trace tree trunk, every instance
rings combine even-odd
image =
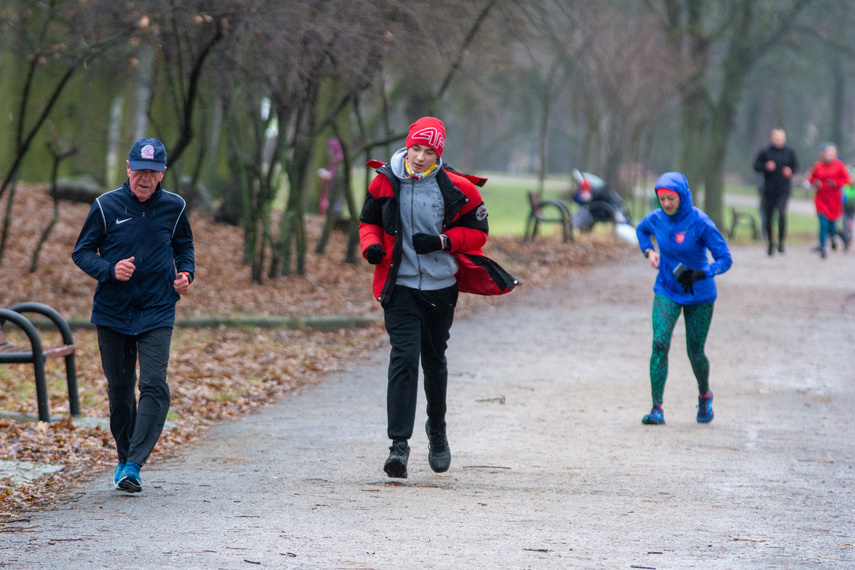
[[[275,261],[271,266],[271,275],[290,275],[291,267],[292,245],[296,248],[296,271],[299,276],[305,274],[305,258],[307,242],[306,238],[304,212],[305,190],[308,170],[311,160],[313,141],[309,138],[298,135],[298,139],[294,142],[293,157],[288,166],[288,176],[290,188],[285,212],[282,219],[279,241],[279,258],[281,262],[281,267]]]
[[[76,146],[68,151],[59,153],[51,147],[50,149],[54,159],[51,178],[51,189],[50,193],[53,199],[54,208],[52,218],[40,237],[33,254],[29,271],[34,274],[37,270],[41,251],[44,244],[49,237],[59,218],[59,199],[57,193],[57,180],[60,163],[64,160],[74,155],[78,150]]]
[[[108,188],[114,188],[118,186],[118,176],[120,160],[120,136],[122,118],[123,100],[122,96],[116,96],[113,100],[111,108],[110,123],[108,138],[108,146],[105,178]]]
[[[838,49],[834,49],[829,60],[829,64],[831,68],[833,80],[832,79],[831,125],[832,140],[837,146],[841,153],[846,152],[847,146],[845,124],[846,86],[846,79],[847,75]]]
[[[359,242],[359,219],[361,211],[354,198],[352,188],[352,163],[348,146],[341,137],[343,157],[341,166],[339,167],[343,169],[343,179],[344,197],[349,213],[349,218],[348,239],[344,262],[352,264],[356,264],[358,259],[357,254]]]
[[[137,71],[137,85],[135,93],[135,103],[133,124],[134,140],[138,140],[148,136],[148,115],[151,98],[154,69],[154,49],[150,42],[144,42],[139,51]]]
[[[557,58],[551,65],[546,77],[541,100],[541,119],[538,131],[539,137],[539,162],[538,185],[538,192],[542,197],[544,190],[548,164],[547,142],[548,138],[549,118],[553,95],[553,86],[559,66]]]
[[[695,91],[684,94],[681,104],[682,119],[680,149],[678,168],[687,178],[691,184],[699,183],[703,180],[707,135],[709,128],[707,97]]]

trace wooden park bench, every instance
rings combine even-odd
[[[69,409],[71,417],[80,415],[76,374],[75,351],[70,327],[63,317],[54,309],[44,304],[29,302],[15,304],[7,309],[0,309],[0,364],[17,363],[33,363],[34,369],[39,421],[50,422],[50,417],[45,368],[45,359],[64,357],[69,398]],[[38,331],[34,325],[23,313],[35,313],[48,318],[59,330],[63,344],[55,347],[43,347]],[[15,346],[5,336],[2,329],[6,322],[11,322],[25,333],[31,346]]]
[[[541,199],[538,193],[530,191],[528,194],[531,210],[526,222],[524,238],[529,239],[534,239],[538,232],[540,223],[558,223],[562,224],[563,242],[573,241],[572,224],[572,218],[568,205],[559,200],[549,199]],[[554,208],[555,212],[553,216],[548,216],[544,214],[544,207]]]
[[[732,207],[732,220],[730,229],[728,235],[728,239],[733,240],[739,226],[750,226],[752,233],[753,240],[760,240],[759,224],[756,218],[751,213],[740,211],[735,207]]]

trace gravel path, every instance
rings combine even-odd
[[[34,515],[0,540],[0,566],[15,568],[573,568],[852,568],[855,564],[855,476],[853,356],[855,345],[855,254],[834,253],[823,262],[804,245],[770,259],[759,246],[734,250],[735,268],[718,279],[720,294],[708,344],[716,418],[709,426],[695,423],[697,393],[685,352],[681,319],[671,349],[671,374],[665,393],[666,426],[643,426],[639,420],[649,409],[648,367],[653,273],[640,256],[579,274],[552,291],[525,284],[499,305],[454,324],[450,351],[449,436],[453,454],[451,471],[440,476],[429,471],[421,403],[407,481],[387,479],[381,469],[389,446],[385,436],[385,350],[357,370],[339,373],[259,414],[213,428],[206,439],[179,457],[163,459],[143,470],[143,493],[131,496],[112,490],[106,473],[55,510]]]

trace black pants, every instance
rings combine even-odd
[[[774,213],[777,211],[778,215],[778,244],[783,244],[786,234],[786,211],[789,198],[789,192],[785,192],[778,194],[764,194],[762,202],[763,227],[768,243],[774,244],[772,221]]]
[[[390,338],[391,350],[388,374],[387,401],[387,427],[388,437],[393,440],[411,438],[413,433],[418,391],[419,363],[420,358],[424,374],[424,387],[427,403],[427,415],[434,427],[445,426],[447,380],[448,372],[445,354],[458,296],[458,286],[448,288],[432,291],[422,291],[406,287],[396,286],[385,309],[385,325]]]
[[[103,369],[108,382],[108,390],[111,432],[116,442],[119,462],[132,462],[143,466],[156,444],[164,426],[170,403],[170,392],[167,382],[167,369],[172,333],[172,327],[162,327],[137,335],[126,335],[99,325],[97,331]],[[138,407],[136,397],[136,376],[137,358],[140,370],[139,383],[140,396]]]

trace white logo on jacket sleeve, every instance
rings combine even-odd
[[[476,211],[476,218],[478,221],[482,221],[487,218],[487,211],[486,206],[482,204]]]

